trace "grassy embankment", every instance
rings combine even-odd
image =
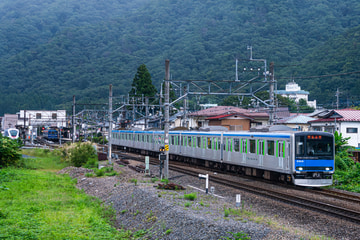
[[[115,216],[114,210],[110,207],[103,206],[99,200],[85,194],[75,187],[76,181],[67,176],[54,173],[67,166],[61,162],[59,157],[42,150],[43,151],[27,152],[28,155],[37,155],[37,158],[25,158],[25,168],[6,168],[0,169],[0,239],[132,239],[132,233],[128,231],[118,231],[110,224]]]

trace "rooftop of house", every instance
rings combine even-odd
[[[279,120],[278,123],[289,124],[306,124],[310,121],[317,120],[314,118],[310,117],[306,115],[293,115],[289,117],[284,119]]]
[[[325,122],[336,121],[334,120],[341,122],[360,122],[360,110],[348,109],[342,109],[340,110],[325,110],[317,114],[318,119],[311,121],[312,122]]]
[[[255,117],[259,118],[264,117],[262,118],[267,118],[269,117],[268,113],[264,112],[253,112],[249,110],[232,106],[217,106],[215,107],[214,107],[202,110],[188,114],[190,116],[196,116],[209,117],[207,118],[214,117],[223,116],[227,115],[231,116],[235,114],[237,114],[241,115],[245,117],[251,117],[249,118]]]

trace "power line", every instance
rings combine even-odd
[[[356,71],[352,72],[345,73],[331,74],[324,75],[312,76],[308,76],[296,77],[292,77],[292,79],[301,79],[314,78],[318,78],[329,77],[338,76],[349,75],[353,74],[360,73],[360,71]],[[288,79],[288,77],[280,77],[282,78],[277,78],[280,79]]]

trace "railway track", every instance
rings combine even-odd
[[[211,181],[222,185],[241,190],[279,201],[289,204],[329,215],[359,224],[360,224],[360,212],[358,211],[316,200],[294,195],[295,194],[288,194],[283,191],[271,189],[259,186],[255,186],[242,181],[233,181],[218,175],[211,175]],[[323,189],[319,190],[305,189],[310,194],[321,194],[332,198],[355,203],[360,203],[360,198],[354,195]],[[171,162],[169,169],[178,172],[196,177],[199,175],[199,169],[195,170],[189,169],[187,165],[183,165],[177,162]],[[121,153],[117,154],[122,158],[144,162],[137,156]],[[156,165],[160,162],[154,158],[150,158],[150,163]]]

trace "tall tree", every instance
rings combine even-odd
[[[157,91],[155,87],[152,83],[151,76],[145,64],[141,64],[138,68],[132,83],[132,88],[129,93],[130,97],[132,95],[142,95],[142,94],[147,97],[154,97]]]

